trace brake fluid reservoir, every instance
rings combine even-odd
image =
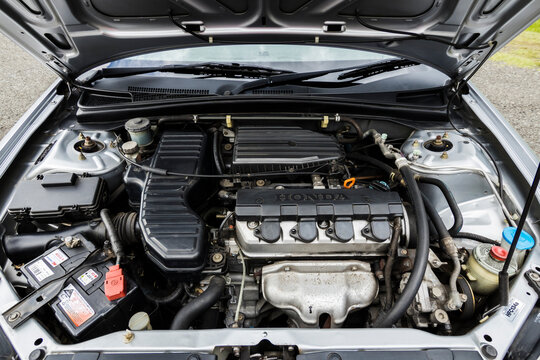
[[[499,246],[495,246],[488,244],[482,244],[473,249],[472,253],[467,263],[467,276],[470,281],[471,286],[476,295],[487,295],[498,289],[498,274],[502,269],[505,261],[508,254],[507,250]],[[515,262],[511,262],[508,272],[510,277],[514,276],[518,270]]]
[[[134,141],[141,147],[149,146],[153,141],[151,129],[151,125],[149,119],[145,118],[135,118],[131,119],[125,123],[125,128],[128,132],[132,141]]]

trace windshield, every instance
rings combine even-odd
[[[266,44],[262,45],[248,44],[244,45],[213,45],[156,52],[127,58],[115,61],[109,64],[109,67],[146,67],[175,64],[187,64],[211,62],[220,63],[236,63],[244,65],[252,65],[299,72],[326,70],[351,66],[357,66],[394,57],[367,51],[319,45]]]

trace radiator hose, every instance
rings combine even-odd
[[[196,319],[217,302],[222,295],[225,288],[225,279],[215,275],[211,280],[206,290],[199,296],[193,299],[183,307],[180,310],[173,319],[170,329],[175,330],[188,329],[192,322]]]
[[[414,264],[407,282],[400,296],[389,311],[381,311],[374,323],[374,327],[382,328],[391,326],[399,320],[406,312],[408,308],[413,301],[421,285],[428,264],[429,248],[429,231],[428,220],[421,193],[412,171],[409,166],[407,161],[398,150],[385,143],[386,138],[373,129],[370,129],[363,134],[363,138],[372,137],[375,143],[379,148],[383,156],[394,161],[402,176],[407,190],[416,219],[416,230],[417,244]]]

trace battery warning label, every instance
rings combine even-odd
[[[79,283],[80,283],[84,286],[88,285],[89,284],[93,281],[97,279],[99,277],[97,273],[92,269],[90,269],[84,273],[80,276],[78,278]]]
[[[78,327],[92,317],[96,313],[93,309],[82,296],[72,284],[69,284],[66,288],[62,290],[58,297],[60,301],[60,306],[64,311],[70,319],[75,326]]]
[[[55,267],[59,265],[68,259],[67,255],[62,251],[62,250],[58,249],[45,256],[45,260],[53,267]]]

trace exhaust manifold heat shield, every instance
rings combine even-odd
[[[262,267],[262,289],[263,297],[272,305],[285,311],[300,327],[318,327],[320,315],[326,314],[331,317],[331,327],[340,327],[344,322],[351,311],[369,306],[378,294],[378,283],[368,263],[354,260],[346,261],[309,261],[279,262]]]

